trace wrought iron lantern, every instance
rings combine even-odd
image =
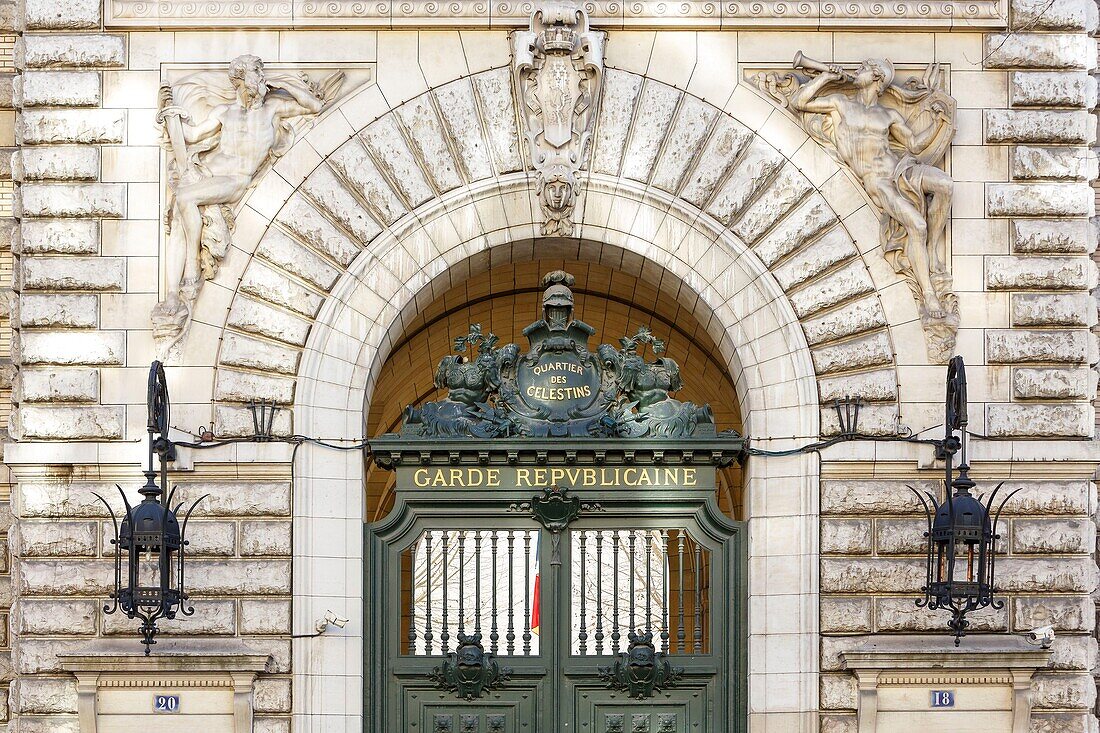
[[[994,513],[992,506],[1003,484],[997,486],[983,503],[982,496],[971,493],[977,484],[968,476],[970,468],[967,462],[967,406],[965,367],[961,356],[954,356],[948,366],[945,412],[945,438],[937,446],[937,457],[945,460],[944,499],[941,504],[931,493],[922,494],[911,487],[924,507],[927,522],[926,575],[923,598],[916,600],[917,605],[934,610],[947,608],[953,614],[947,625],[955,634],[955,646],[959,645],[970,623],[966,618],[967,614],[986,607],[1004,608],[1004,601],[995,598],[995,565],[998,521],[1005,504],[1019,489],[1008,493]],[[953,476],[955,454],[960,456],[957,476]]]
[[[196,500],[187,511],[181,524],[177,515],[183,504],[171,507],[175,491],[167,492],[167,463],[175,458],[175,446],[168,437],[170,418],[170,401],[163,366],[158,360],[151,365],[148,383],[148,423],[149,461],[145,485],[138,491],[144,499],[133,507],[119,486],[124,508],[121,522],[105,499],[96,494],[110,512],[114,526],[114,588],[103,612],[110,614],[120,610],[130,619],[141,619],[140,633],[148,656],[158,631],[157,622],[161,619],[173,619],[179,614],[190,617],[195,611],[188,603],[189,596],[185,591],[186,525],[193,511],[205,496]],[[154,464],[154,454],[159,458],[159,476]]]

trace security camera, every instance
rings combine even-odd
[[[323,618],[318,620],[315,626],[317,636],[321,635],[327,632],[330,626],[341,628],[345,627],[349,619],[337,616],[333,611],[327,610]]]
[[[1040,647],[1044,649],[1049,649],[1055,640],[1055,631],[1053,626],[1047,625],[1048,626],[1039,627],[1027,632],[1026,639],[1032,644]]]
[[[344,628],[349,619],[340,617],[330,610],[327,610],[325,614],[324,620],[329,624],[333,625],[339,628]]]

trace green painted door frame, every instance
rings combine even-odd
[[[386,518],[364,529],[364,733],[723,733],[747,731],[747,525],[729,520],[718,508],[713,491],[716,469],[734,460],[741,448],[740,439],[601,441],[578,439],[493,441],[456,440],[431,443],[388,435],[373,444],[377,463],[398,473],[395,507]],[[438,686],[428,676],[446,661],[437,644],[434,656],[408,654],[402,647],[402,557],[427,530],[511,530],[539,530],[538,553],[542,587],[540,648],[538,655],[497,655],[498,664],[511,668],[511,676],[500,685],[468,700]],[[683,672],[679,680],[640,700],[608,685],[607,672],[618,660],[605,648],[602,656],[575,654],[571,581],[574,565],[572,533],[594,530],[661,530],[682,530],[708,554],[707,653],[668,654],[668,663]],[[549,468],[570,468],[553,474],[556,486],[585,504],[578,517],[561,533],[560,564],[554,564],[552,535],[531,514],[530,503],[540,492],[530,479],[551,476]],[[678,485],[610,485],[576,480],[584,467],[608,469],[585,477],[642,477],[692,478]],[[486,468],[499,468],[490,485],[473,488],[461,484],[485,482]],[[429,485],[431,475],[455,486]],[[688,474],[663,470],[670,467],[690,467]],[[546,473],[516,473],[525,468],[546,469]]]

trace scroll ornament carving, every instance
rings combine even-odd
[[[513,33],[513,77],[532,164],[537,176],[536,188],[545,221],[542,230],[543,235],[571,236],[573,229],[572,217],[579,189],[578,173],[587,162],[602,84],[604,33],[589,30],[587,12],[569,4],[552,4],[533,12],[528,30]]]
[[[917,302],[930,360],[944,364],[953,353],[959,321],[959,310],[948,266],[946,238],[954,182],[941,167],[955,133],[956,102],[943,89],[939,66],[931,63],[920,78],[911,76],[898,84],[892,62],[882,59],[866,59],[854,72],[796,54],[793,73],[757,73],[751,80],[795,116],[807,133],[856,176],[880,215],[880,237],[886,259],[908,284]]]
[[[296,125],[319,114],[341,89],[345,75],[339,71],[316,83],[305,74],[267,73],[260,58],[245,54],[231,61],[228,72],[197,72],[161,89],[158,121],[162,126],[169,158],[167,182],[166,248],[164,271],[166,298],[152,309],[153,329],[159,355],[165,359],[186,334],[196,299],[204,281],[214,278],[230,246],[234,223],[234,209],[251,187],[293,143]]]

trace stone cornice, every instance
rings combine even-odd
[[[181,0],[107,0],[105,24],[108,28],[239,28],[243,27],[286,28],[335,27],[381,29],[444,28],[505,29],[527,26],[535,3],[470,0],[361,1],[357,0],[243,0],[214,0],[198,3]],[[602,0],[584,3],[594,28],[604,30],[627,29],[734,29],[901,28],[905,29],[1004,28],[1007,15],[1005,0],[938,1],[912,0],[888,3],[871,0],[739,0],[720,2],[695,1],[675,2]]]

